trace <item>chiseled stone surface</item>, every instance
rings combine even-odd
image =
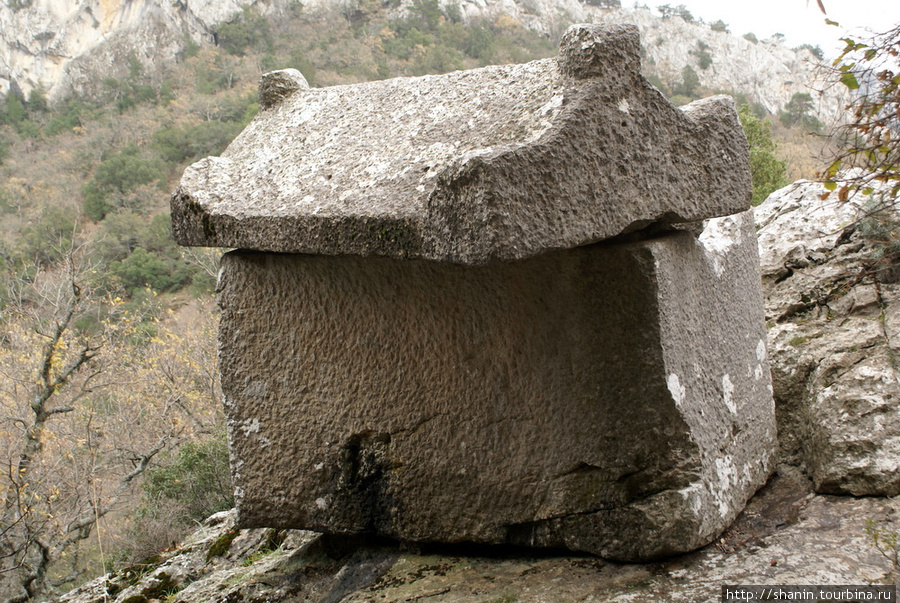
[[[750,208],[749,152],[730,98],[717,96],[677,109],[640,75],[639,40],[635,26],[609,26],[572,26],[563,39],[559,58],[416,78],[404,78],[320,89],[298,89],[271,103],[265,92],[267,82],[284,77],[274,73],[263,80],[265,109],[220,157],[205,158],[187,169],[171,201],[174,231],[178,243],[283,252],[421,258],[473,265],[531,257],[552,250],[587,245],[657,222],[677,223],[733,214]]]
[[[648,559],[694,549],[717,537],[771,472],[775,432],[759,287],[756,241],[749,213],[711,221],[699,238],[686,231],[661,232],[653,240],[598,245],[555,252],[517,262],[469,266],[417,260],[239,252],[225,255],[220,280],[220,360],[233,459],[240,525],[311,529],[340,534],[371,533],[407,541],[506,543],[570,548],[622,560]]]

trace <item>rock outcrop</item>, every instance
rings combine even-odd
[[[238,247],[222,259],[220,355],[240,526],[314,529],[334,535],[373,534],[411,542],[470,542],[570,548],[618,559],[649,559],[697,548],[717,537],[772,471],[775,435],[753,224],[748,213],[750,189],[747,147],[730,100],[718,96],[677,110],[640,77],[638,31],[632,27],[575,26],[566,34],[557,60],[317,90],[305,89],[298,73],[271,74],[261,84],[265,109],[221,157],[202,160],[187,170],[171,202],[175,237],[181,244]],[[716,216],[703,230],[679,224]]]
[[[895,268],[883,256],[880,237],[866,235],[865,198],[845,203],[834,200],[822,201],[823,186],[802,180],[772,194],[755,212],[758,225],[774,390],[778,410],[781,454],[787,460],[805,464],[818,491],[858,495],[898,495],[900,488],[900,388],[897,370],[900,289]],[[896,220],[891,212],[869,220]]]

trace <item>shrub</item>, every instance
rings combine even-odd
[[[729,29],[727,24],[722,20],[718,20],[710,24],[710,29],[718,32],[729,33]]]
[[[41,88],[35,88],[30,91],[27,104],[29,111],[35,111],[46,112],[49,108],[45,91]]]
[[[162,292],[178,289],[190,282],[191,270],[184,264],[162,255],[137,247],[129,256],[120,261],[110,263],[110,271],[129,293],[148,286],[155,291]]]
[[[233,61],[222,55],[220,51],[204,48],[192,59],[194,70],[196,90],[202,94],[213,94],[218,91],[233,88],[235,81],[235,68]]]
[[[684,4],[682,4],[675,7],[667,4],[656,7],[663,18],[668,18],[675,16],[682,18],[685,22],[692,23],[696,20]]]
[[[749,41],[754,44],[758,44],[758,40],[757,36],[753,33],[751,32],[747,32],[749,33],[744,34],[743,38]]]
[[[111,214],[101,222],[97,234],[94,238],[94,251],[98,259],[105,264],[125,259],[137,248],[141,246],[142,240],[146,237],[147,227],[147,222],[145,218],[133,212],[125,210]]]
[[[872,251],[876,264],[874,268],[881,272],[879,280],[883,282],[897,282],[896,265],[900,256],[900,220],[894,206],[894,200],[885,195],[876,195],[871,197],[862,208],[862,216],[859,221],[857,228],[860,234],[872,247]]]
[[[214,513],[234,507],[234,500],[231,482],[227,442],[223,433],[201,442],[187,442],[179,448],[177,455],[166,463],[148,470],[146,479],[142,486],[144,499],[149,505],[164,502],[173,503],[182,510],[180,519],[188,523],[201,521]]]
[[[47,265],[59,260],[72,246],[74,237],[77,233],[74,212],[67,207],[56,205],[45,205],[37,217],[20,231],[18,254],[29,262]]]
[[[164,159],[173,163],[178,163],[211,155],[219,155],[242,129],[244,124],[236,122],[207,121],[190,127],[163,127],[154,132],[153,137],[157,150]]]
[[[67,102],[64,108],[55,113],[45,128],[45,134],[52,136],[66,130],[71,130],[82,125],[96,117],[96,110],[92,107],[77,99],[72,99]]]
[[[825,61],[824,53],[821,47],[817,45],[816,46],[806,43],[794,48],[794,51],[797,52],[804,50],[808,51],[815,57],[820,61]]]

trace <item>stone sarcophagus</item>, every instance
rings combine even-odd
[[[173,229],[180,244],[237,248],[222,257],[220,359],[240,525],[303,528],[338,534],[375,534],[412,542],[470,542],[570,548],[622,560],[646,560],[708,544],[731,522],[770,473],[774,458],[775,428],[750,197],[748,149],[730,98],[714,97],[677,109],[641,77],[637,28],[577,26],[567,32],[556,60],[313,90],[292,70],[265,75],[260,86],[261,113],[219,158],[208,158],[188,168],[172,200]]]

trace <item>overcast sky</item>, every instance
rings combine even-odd
[[[825,25],[825,18],[814,0],[780,0],[640,0],[652,8],[665,3],[675,7],[683,3],[693,15],[707,22],[713,22],[720,19],[727,23],[733,34],[741,35],[752,31],[760,40],[777,33],[785,34],[787,45],[795,46],[805,43],[821,46],[828,55],[834,56],[844,46],[838,39],[844,35],[844,29],[866,27],[875,31],[885,31],[900,22],[900,0],[823,0],[829,19],[840,23],[841,28]],[[631,4],[628,0],[622,2],[623,7]]]

